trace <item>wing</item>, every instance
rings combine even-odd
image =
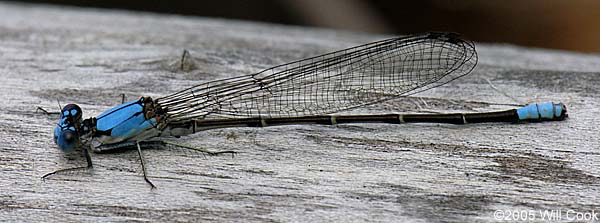
[[[412,94],[436,87],[467,74],[475,67],[477,60],[474,44],[460,39],[456,34],[438,33],[428,33],[383,40],[270,68],[254,74],[206,82],[158,99],[157,103],[167,110],[170,121],[232,117],[284,117],[327,114],[383,101]]]

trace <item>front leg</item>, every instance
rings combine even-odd
[[[84,170],[86,171],[91,169],[93,168],[93,164],[91,158],[91,157],[87,148],[83,148],[83,152],[87,162],[87,166],[83,167],[78,167],[63,169],[59,170],[49,173],[46,174],[41,177],[43,181],[44,180],[51,175],[55,175],[60,173],[75,172],[81,171]]]

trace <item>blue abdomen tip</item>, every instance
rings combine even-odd
[[[521,108],[517,108],[517,112],[520,121],[551,120],[563,120],[567,117],[566,112],[566,108],[564,104],[560,103],[556,104],[550,102],[546,103],[536,104],[531,104]]]

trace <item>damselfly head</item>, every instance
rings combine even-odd
[[[81,108],[77,105],[73,104],[67,104],[62,110],[60,114],[60,118],[57,126],[54,131],[54,140],[60,149],[64,151],[70,151],[79,146],[80,142],[80,128],[82,120],[82,112]]]

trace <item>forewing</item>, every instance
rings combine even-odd
[[[473,43],[462,40],[454,34],[434,33],[422,34],[384,40],[286,64],[267,69],[258,73],[203,83],[157,100],[162,107],[167,109],[170,121],[231,117],[286,117],[334,113],[340,111],[416,93],[441,85],[469,73],[477,63],[477,56]]]

